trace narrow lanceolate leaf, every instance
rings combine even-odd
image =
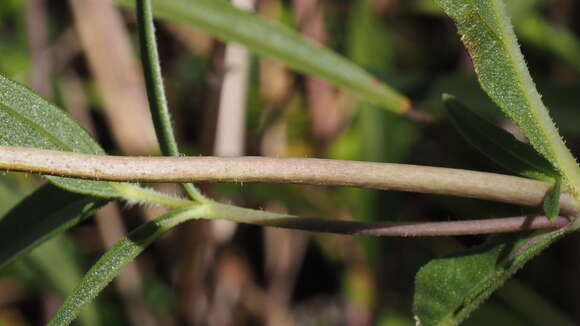
[[[47,149],[78,152],[92,154],[104,154],[104,152],[96,142],[73,120],[64,112],[39,96],[29,89],[10,80],[0,74],[0,145],[32,147]],[[119,192],[108,182],[90,181],[56,177],[47,177],[47,179],[56,185],[70,191],[95,196],[110,198],[120,196]]]
[[[85,130],[60,109],[46,101],[29,89],[14,82],[0,75],[0,145],[9,146],[21,146],[101,155],[105,154],[102,148],[87,134]],[[100,181],[92,181],[50,176],[45,177],[52,183],[66,190],[95,197],[108,198],[122,198],[132,201],[147,201],[167,206],[174,207],[188,205],[187,201],[156,193],[132,184]]]
[[[546,181],[552,181],[558,176],[558,172],[552,166],[552,165],[530,146],[518,140],[511,134],[503,129],[496,126],[478,115],[450,95],[444,93],[443,100],[455,126],[464,137],[475,147],[491,159],[503,167],[511,171],[526,177]]]
[[[379,81],[361,68],[332,51],[303,38],[295,31],[281,24],[264,20],[248,12],[236,8],[227,1],[205,0],[154,0],[153,4],[156,17],[187,24],[200,28],[223,40],[236,42],[241,44],[260,55],[270,56],[279,60],[295,70],[305,73],[322,77],[338,85],[351,90],[370,102],[397,113],[406,113],[410,108],[410,102],[406,97]],[[134,0],[116,0],[125,7],[134,8]]]
[[[544,211],[549,220],[553,221],[559,214],[560,210],[560,206],[561,184],[561,178],[556,178],[553,188],[549,191],[544,200],[543,205]]]
[[[122,197],[131,201],[147,201],[172,207],[189,205],[189,202],[160,194],[130,184],[73,179],[49,176],[48,180],[60,188],[45,186],[27,198],[0,220],[0,267],[48,239],[57,233],[74,225],[111,199],[117,197]],[[0,145],[35,147],[39,148],[95,154],[104,154],[103,150],[81,127],[62,111],[27,88],[15,83],[0,75]],[[69,193],[65,190],[76,193]]]
[[[549,115],[548,110],[544,105],[528,71],[521,52],[518,45],[517,40],[502,0],[435,0],[456,23],[463,42],[471,55],[481,86],[509,118],[513,120],[524,133],[533,147],[547,159],[562,174],[576,198],[580,200],[580,167],[565,145]]]
[[[76,224],[85,217],[89,216],[109,200],[68,192],[48,183],[23,200],[0,220],[0,268],[1,268],[58,233]]]
[[[104,254],[90,270],[86,274],[70,296],[68,297],[48,324],[50,326],[61,326],[68,325],[75,320],[82,308],[93,300],[118,274],[125,265],[137,257],[148,245],[165,232],[176,225],[190,219],[200,217],[202,213],[202,209],[197,208],[191,209],[187,209],[175,210],[141,226],[124,238],[115,244],[108,252]]]
[[[452,256],[436,259],[424,266],[417,275],[415,286],[414,311],[418,326],[442,326],[457,325],[465,319],[486,299],[510,277],[528,261],[555,241],[578,226],[572,225],[555,231],[539,231],[526,235],[504,235],[495,237],[480,246]]]

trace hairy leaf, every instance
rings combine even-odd
[[[565,178],[576,197],[580,199],[580,168],[560,137],[547,109],[544,105],[528,71],[519,47],[511,24],[502,0],[435,0],[456,23],[463,42],[472,58],[481,86],[509,118],[513,120],[524,133],[533,147],[548,160]]]
[[[544,211],[549,220],[553,220],[559,215],[560,207],[561,183],[561,178],[557,178],[552,189],[548,193],[545,198],[543,204]]]
[[[200,209],[187,209],[175,210],[141,226],[119,241],[93,265],[77,286],[73,292],[65,301],[51,320],[48,325],[51,326],[60,326],[69,325],[78,315],[81,309],[95,298],[118,274],[125,265],[137,257],[148,245],[165,232],[174,226],[195,217],[199,217]]]
[[[526,235],[518,234],[502,235],[494,237],[480,246],[452,256],[436,259],[424,266],[417,274],[415,286],[414,311],[418,324],[423,326],[442,325],[456,325],[465,319],[486,299],[510,277],[528,261],[555,241],[577,226],[570,226],[565,228],[553,231],[536,231]]]
[[[72,151],[91,154],[104,154],[104,152],[96,142],[90,137],[86,131],[82,128],[64,112],[39,96],[29,89],[10,80],[0,74],[0,145],[9,146],[19,146],[68,151]],[[117,197],[121,195],[110,182],[91,181],[48,176],[47,179],[56,185],[70,191],[107,198]]]
[[[24,254],[58,233],[76,224],[85,217],[89,216],[109,200],[68,192],[48,183],[23,200],[3,217],[0,222],[0,268]]]
[[[455,97],[444,93],[443,100],[453,121],[455,126],[464,137],[474,146],[491,159],[503,167],[518,174],[531,178],[547,181],[552,181],[556,178],[558,174],[547,160],[540,155],[530,146],[516,139],[513,135],[501,128],[497,127],[477,114],[455,99]]]
[[[276,58],[293,69],[305,73],[322,77],[340,86],[350,89],[371,103],[376,104],[396,113],[404,113],[410,109],[410,103],[407,98],[375,78],[358,66],[330,50],[303,38],[295,31],[279,23],[266,21],[248,12],[236,8],[227,1],[205,0],[153,0],[155,15],[160,18],[191,25],[202,29],[223,40],[237,42],[247,47],[258,54]],[[134,8],[134,0],[116,0],[122,5],[129,8]]]

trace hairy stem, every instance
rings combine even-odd
[[[178,146],[174,134],[167,102],[165,94],[158,54],[157,47],[151,2],[150,0],[136,0],[136,7],[142,63],[145,79],[148,99],[155,130],[162,154],[166,156],[180,156]],[[203,197],[193,184],[182,184],[183,190],[193,199],[198,199]]]
[[[117,191],[123,195],[123,199],[127,201],[130,204],[144,204],[153,205],[170,208],[183,208],[190,207],[196,204],[196,202],[162,193],[154,190],[136,186],[131,184],[123,183],[113,183],[112,185]]]
[[[218,157],[137,157],[103,156],[35,149],[31,148],[0,146],[0,169],[97,180],[155,182],[187,182],[196,181],[219,182],[254,182],[307,184],[331,186],[346,186],[459,196],[503,202],[527,206],[540,206],[551,185],[547,183],[513,176],[464,170],[411,165],[318,159],[247,157],[222,158]],[[562,214],[579,214],[580,208],[576,201],[564,193],[561,198]]]

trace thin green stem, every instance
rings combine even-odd
[[[158,54],[157,47],[151,2],[150,0],[136,0],[136,8],[142,63],[150,109],[156,133],[162,154],[166,156],[180,156],[180,154],[173,130],[169,111],[165,94]],[[191,198],[197,200],[205,198],[196,188],[193,184],[185,183],[182,186],[184,190]]]

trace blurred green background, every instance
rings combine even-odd
[[[224,155],[215,140],[221,138],[238,154],[286,157],[315,157],[428,165],[506,173],[464,141],[448,119],[440,101],[441,93],[450,93],[496,123],[518,134],[479,87],[470,62],[452,23],[430,0],[258,0],[252,5],[259,16],[282,22],[359,64],[380,79],[409,96],[418,109],[433,114],[433,122],[413,122],[358,101],[353,95],[321,80],[294,73],[270,58],[247,56],[248,74],[237,86],[245,100],[231,107],[222,104],[230,94],[221,90],[236,69],[224,63],[229,46],[200,31],[165,21],[157,21],[157,33],[165,84],[181,149],[189,155]],[[482,237],[406,239],[339,236],[194,220],[165,235],[123,272],[78,320],[78,325],[415,325],[411,314],[414,274],[431,259],[482,242]],[[66,110],[94,135],[109,153],[121,155],[158,155],[158,150],[149,121],[139,63],[134,14],[99,0],[4,0],[0,2],[0,74],[27,85]],[[89,266],[128,230],[163,213],[162,209],[110,205],[62,236],[57,237],[0,272],[0,326],[44,325]],[[519,215],[536,210],[469,199],[344,188],[255,184],[203,184],[200,188],[211,197],[244,206],[309,216],[379,221],[455,220]],[[573,153],[580,154],[580,79],[580,4],[573,0],[508,0],[522,48],[538,88]],[[572,235],[535,259],[464,324],[469,325],[545,325],[551,316],[573,324],[580,323],[580,262],[577,258],[580,237]],[[5,212],[43,181],[33,176],[5,173],[0,176],[0,214]],[[219,120],[234,116],[242,109],[241,135],[216,127]],[[179,192],[175,185],[151,185],[164,191]]]

